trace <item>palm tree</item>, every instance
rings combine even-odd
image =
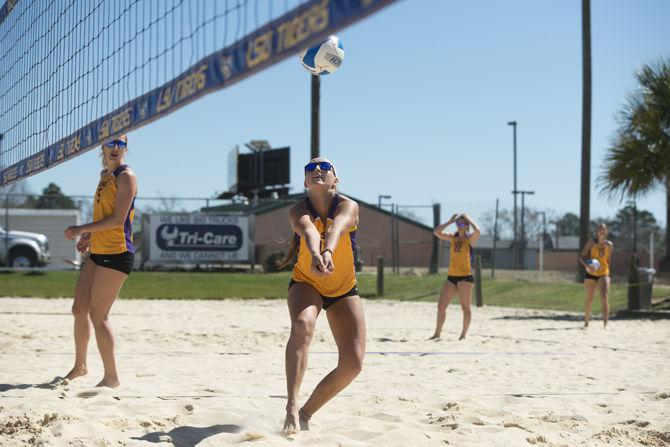
[[[670,270],[670,59],[662,58],[654,64],[644,65],[636,75],[636,79],[639,86],[629,97],[620,114],[620,126],[607,153],[605,163],[599,178],[601,192],[611,197],[616,196],[634,198],[647,193],[657,186],[664,185],[666,189],[666,218],[665,257],[661,264],[661,270]]]

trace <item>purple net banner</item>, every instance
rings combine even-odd
[[[227,87],[297,53],[333,33],[391,4],[397,0],[313,0],[305,3],[229,46],[202,59],[180,75],[161,86],[127,103],[121,107],[79,129],[70,135],[11,166],[4,168],[0,173],[0,188],[50,168],[100,145],[105,141],[143,126],[168,114],[211,92]],[[0,10],[0,20],[8,15],[18,0],[10,0]]]

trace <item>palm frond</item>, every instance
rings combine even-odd
[[[648,192],[660,183],[664,183],[670,172],[670,63],[662,59],[653,65],[644,65],[636,75],[639,88],[628,96],[627,100],[618,116],[619,128],[608,151],[597,183],[601,193],[611,198],[634,197]]]

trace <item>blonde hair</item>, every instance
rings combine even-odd
[[[110,140],[106,140],[100,147],[99,158],[100,156],[101,160],[102,167],[105,171],[107,168],[104,156],[104,144],[108,141],[112,141]],[[118,139],[123,139],[126,143],[127,144],[128,142],[127,134],[123,134],[118,137]],[[126,144],[126,146],[127,147],[122,150],[128,151],[128,146]]]
[[[300,239],[295,233],[289,243],[288,242],[289,248],[288,252],[286,256],[283,260],[277,261],[277,266],[280,270],[285,268],[296,262],[300,243]],[[337,178],[336,168],[333,162],[325,158],[321,157],[312,158],[308,163],[318,162],[322,161],[329,162],[332,166],[332,170],[335,177]]]

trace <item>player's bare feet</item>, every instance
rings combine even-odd
[[[297,405],[287,405],[286,412],[286,416],[282,432],[283,436],[290,436],[295,435],[299,433],[301,429],[300,416],[299,411]]]
[[[115,388],[119,386],[121,382],[117,379],[110,379],[104,378],[95,386],[98,387],[104,387]]]
[[[464,340],[466,336],[464,335],[466,334],[461,334],[458,340],[461,341],[459,340]]]
[[[428,339],[429,340],[436,340],[440,339],[440,335],[438,334],[434,334],[433,336]]]
[[[78,377],[86,375],[88,371],[86,365],[80,365],[72,368],[72,369],[64,378],[68,380],[72,380]]]
[[[307,414],[303,409],[300,409],[299,413],[299,417],[300,427],[301,431],[309,431],[309,420],[311,419],[311,415]]]

